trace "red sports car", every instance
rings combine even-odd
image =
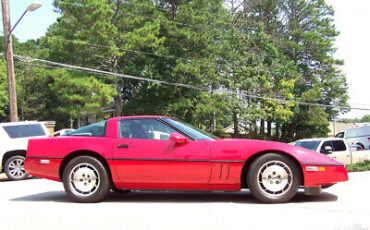
[[[323,185],[328,186],[348,179],[346,167],[342,164],[321,154],[298,147],[282,143],[265,141],[233,139],[221,140],[209,134],[190,125],[173,118],[162,116],[131,116],[114,118],[84,127],[59,137],[39,139],[33,139],[29,141],[25,165],[25,169],[29,174],[39,177],[63,182],[66,191],[73,200],[80,202],[95,202],[104,198],[110,190],[188,190],[207,191],[212,190],[235,191],[245,188],[249,188],[254,197],[263,202],[270,203],[287,202],[295,195],[299,187],[304,187],[306,194],[319,194]]]

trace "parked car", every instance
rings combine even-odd
[[[163,116],[131,116],[114,118],[84,127],[57,138],[30,139],[27,152],[25,168],[29,174],[39,177],[63,182],[67,194],[74,200],[78,202],[95,202],[104,198],[112,188],[124,190],[136,189],[209,191],[210,190],[237,191],[243,188],[249,188],[254,197],[263,202],[270,203],[287,202],[294,196],[300,186],[305,189],[305,195],[321,194],[321,185],[329,185],[348,180],[347,170],[343,164],[324,155],[302,148],[283,143],[254,140],[231,139],[221,140],[214,136],[196,128],[177,119]]]
[[[312,139],[304,139],[295,141],[293,144],[297,146],[301,147],[320,153],[324,154],[330,157],[343,163],[344,164],[348,164],[352,163],[351,158],[351,152],[349,147],[346,142],[343,138],[316,138]],[[354,151],[356,147],[353,147]]]
[[[10,180],[19,180],[24,179],[28,176],[25,171],[23,165],[24,167],[25,155],[26,157],[27,144],[30,137],[34,138],[37,137],[46,137],[50,135],[46,127],[44,122],[29,121],[25,121],[21,122],[0,123],[0,138],[1,142],[0,147],[0,171],[1,173],[5,172],[7,176]]]
[[[64,135],[75,130],[76,129],[62,129],[60,130],[59,130],[55,132],[54,133],[53,135],[54,137]]]
[[[346,140],[349,145],[357,145],[361,146],[362,149],[370,149],[370,126],[366,126],[362,127],[350,128],[342,132],[339,132],[335,137],[347,139]]]

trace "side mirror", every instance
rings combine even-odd
[[[325,146],[324,151],[325,149],[324,153],[325,151],[325,154],[330,154],[334,151],[333,150],[331,146]]]
[[[171,133],[169,139],[177,143],[178,144],[183,144],[187,142],[189,140],[186,137],[179,133]]]

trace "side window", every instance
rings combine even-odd
[[[106,127],[106,125],[107,121],[103,121],[87,126],[86,126],[76,130],[65,134],[67,136],[88,136],[101,137],[105,137]]]
[[[43,129],[40,124],[30,124],[26,125],[19,125],[5,126],[3,127],[6,132],[9,136],[11,138],[20,138],[27,137],[44,136],[45,134],[44,130]]]
[[[331,146],[329,147],[333,148],[331,142],[329,141],[325,141],[322,145],[320,149],[320,153],[325,153],[325,147],[327,146]]]
[[[344,132],[339,132],[341,133],[338,133],[335,137],[339,138],[343,138],[344,136]]]
[[[336,141],[332,141],[333,149],[333,151],[345,151],[346,149],[345,143],[341,140],[334,140]]]
[[[168,140],[171,133],[177,132],[175,130],[160,122],[154,119],[125,119],[119,121],[119,127],[120,137],[123,138],[143,139],[162,140]]]

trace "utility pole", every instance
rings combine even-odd
[[[4,31],[5,53],[7,68],[8,89],[9,99],[10,121],[14,122],[18,121],[17,102],[16,95],[16,86],[14,72],[13,54],[12,43],[12,38],[10,33],[11,31],[10,21],[9,6],[8,0],[2,0],[3,25]]]

